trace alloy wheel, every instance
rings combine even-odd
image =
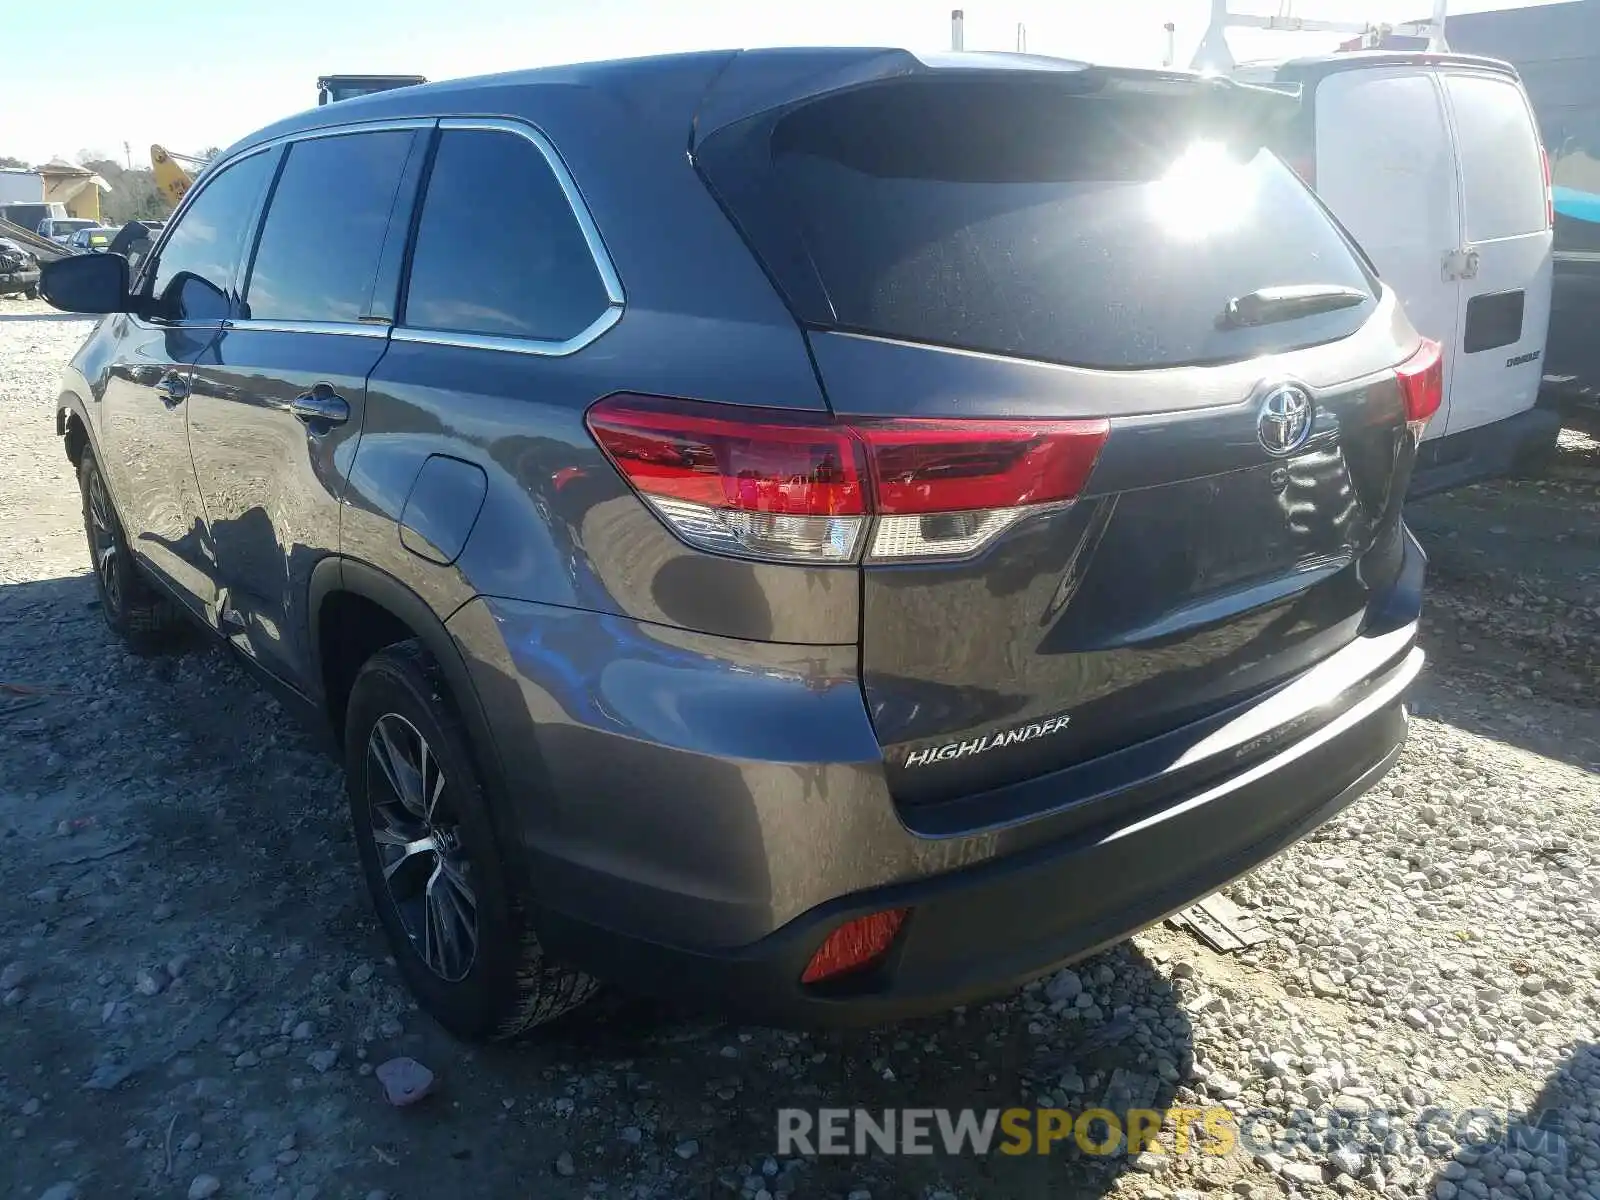
[[[117,568],[118,542],[116,521],[101,474],[97,469],[89,473],[90,546],[94,569],[100,581],[107,606],[114,613],[120,612],[122,604],[119,575]]]
[[[450,786],[442,765],[419,730],[403,716],[388,712],[376,721],[368,737],[364,786],[371,818],[371,828],[387,888],[414,950],[431,971],[446,982],[458,982],[469,973],[478,952],[477,898],[472,883],[472,864],[463,844],[460,824],[452,807]]]

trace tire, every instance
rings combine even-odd
[[[144,654],[161,652],[174,647],[188,628],[186,619],[176,605],[162,594],[146,579],[131,556],[125,533],[93,451],[86,447],[79,462],[79,477],[85,532],[101,610],[108,625],[133,651]]]
[[[376,911],[403,978],[425,1011],[453,1035],[470,1042],[516,1038],[584,1003],[599,987],[591,976],[547,959],[535,934],[528,906],[512,885],[489,815],[480,777],[441,672],[417,641],[387,646],[365,663],[356,677],[347,709],[345,763],[351,817],[361,864]]]
[[[1542,439],[1539,443],[1522,448],[1517,456],[1509,473],[1511,478],[1522,480],[1535,480],[1545,477],[1556,460],[1561,427],[1559,423],[1546,439]]]

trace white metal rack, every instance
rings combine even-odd
[[[1290,0],[1282,0],[1278,14],[1268,15],[1230,13],[1227,0],[1212,0],[1212,11],[1209,24],[1191,63],[1193,70],[1229,74],[1236,64],[1225,37],[1229,27],[1243,27],[1284,32],[1326,32],[1358,35],[1366,46],[1377,47],[1390,32],[1404,36],[1427,38],[1429,51],[1448,51],[1446,36],[1447,0],[1433,0],[1433,14],[1430,20],[1389,25],[1318,20],[1295,17],[1290,12]]]

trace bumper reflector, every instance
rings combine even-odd
[[[848,921],[834,930],[814,954],[802,976],[801,983],[810,984],[875,965],[887,953],[910,910],[896,909],[872,914]]]

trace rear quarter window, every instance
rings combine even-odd
[[[1083,96],[1042,84],[941,81],[902,81],[824,97],[785,117],[772,131],[772,163],[840,329],[1111,370],[1235,360],[1334,340],[1354,332],[1372,311],[1377,287],[1343,235],[1291,170],[1268,149],[1231,149],[1186,118],[1182,99],[1130,91]],[[1229,300],[1266,288],[1310,284],[1362,289],[1372,298],[1355,307],[1249,328],[1225,328],[1220,320]]]
[[[493,129],[446,128],[441,134],[419,220],[403,323],[415,328],[561,343],[578,336],[608,311],[611,302],[595,258],[560,181],[538,145],[518,133]]]
[[[1457,73],[1444,76],[1459,145],[1467,241],[1480,242],[1540,232],[1546,228],[1546,201],[1539,139],[1533,116],[1520,88],[1511,80],[1497,76]]]

